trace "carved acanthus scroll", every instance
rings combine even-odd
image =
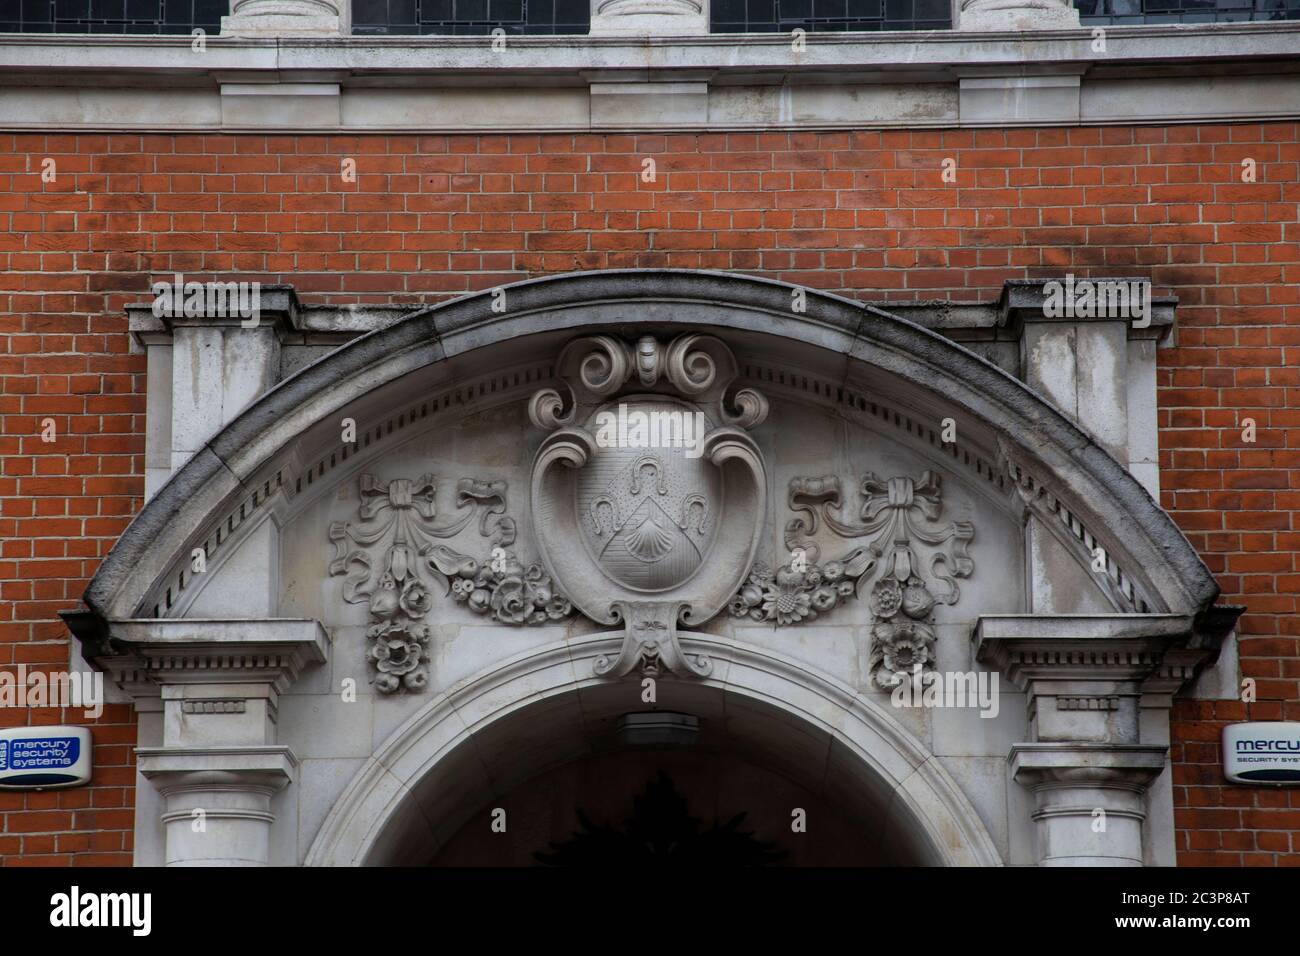
[[[342,594],[347,603],[368,603],[370,616],[368,660],[376,673],[374,684],[381,693],[424,690],[428,680],[426,666],[431,629],[423,622],[433,606],[433,587],[471,609],[505,624],[537,624],[564,618],[572,611],[568,601],[556,592],[540,565],[523,566],[509,549],[516,537],[515,521],[506,515],[506,481],[463,478],[457,483],[456,513],[445,518],[437,513],[437,478],[429,473],[415,480],[395,479],[383,484],[367,473],[360,478],[359,524],[333,522],[328,533],[337,550],[329,568],[331,576],[346,576]],[[489,540],[490,558],[481,561],[441,543],[462,533],[477,516],[479,536]]]
[[[731,603],[731,614],[784,625],[810,620],[870,588],[868,600],[873,616],[870,668],[877,687],[892,687],[900,674],[933,667],[935,640],[932,615],[937,604],[955,605],[960,595],[958,579],[968,578],[975,568],[967,550],[975,532],[971,523],[962,521],[942,523],[941,481],[937,474],[926,470],[917,479],[901,476],[883,480],[869,472],[860,482],[861,505],[855,518],[842,518],[843,494],[838,476],[798,477],[789,484],[788,503],[796,515],[786,524],[785,541],[793,559],[774,573],[758,566]],[[830,531],[845,539],[870,539],[867,544],[819,565],[820,549],[814,538],[823,520]],[[946,589],[936,596],[927,577],[944,583]],[[928,568],[920,561],[923,554],[929,554]]]

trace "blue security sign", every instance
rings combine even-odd
[[[76,786],[88,782],[91,776],[91,738],[89,729],[68,726],[0,728],[0,789],[40,789]]]
[[[1225,776],[1232,782],[1283,785],[1300,783],[1300,722],[1248,722],[1228,725],[1224,728],[1222,741]]]

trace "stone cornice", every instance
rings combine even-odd
[[[254,39],[212,36],[196,51],[189,36],[0,35],[0,129],[174,131],[519,132],[987,127],[1292,119],[1300,115],[1300,22],[1106,27],[1106,51],[1095,51],[1091,28],[1016,32],[948,31],[810,34],[799,52],[784,33],[677,37],[567,36],[511,37],[503,50],[494,50],[488,37],[436,36]]]
[[[108,672],[117,683],[136,697],[157,697],[163,684],[265,684],[282,693],[308,665],[325,662],[330,639],[320,622],[308,619],[230,620],[190,619],[132,619],[108,621],[108,646],[101,645],[98,653],[87,653],[91,660]]]
[[[892,314],[960,342],[1016,341],[1021,337],[1024,320],[1050,321],[1043,314],[1043,286],[1049,279],[1008,280],[998,302],[906,301],[863,300],[862,305]],[[265,285],[261,289],[263,324],[273,324],[282,344],[337,345],[396,322],[425,306],[372,304],[302,305],[290,285]],[[153,316],[150,302],[139,302],[126,305],[130,333],[139,345],[171,345],[174,328],[187,325],[218,325],[222,320],[210,318],[168,319]],[[1153,296],[1150,326],[1139,328],[1128,322],[1129,339],[1154,339],[1162,346],[1169,342],[1175,323],[1176,296]],[[1085,319],[1061,319],[1056,321],[1090,321]],[[228,324],[237,325],[240,320],[231,318]],[[241,277],[233,273],[226,278],[233,280]],[[1091,275],[1093,281],[1108,281]]]
[[[1161,702],[1168,706],[1174,696],[1206,664],[1213,661],[1227,631],[1218,616],[1210,627],[1205,616],[1170,614],[1060,615],[1043,614],[981,615],[971,632],[975,659],[1000,670],[1017,688],[1029,691],[1031,698],[1047,695],[1068,701],[1061,709],[1098,709],[1097,702],[1115,694],[1142,694],[1152,703]],[[1228,613],[1239,609],[1225,606],[1218,610]]]
[[[63,73],[102,70],[129,72],[248,70],[381,70],[385,72],[443,73],[469,69],[538,68],[548,71],[607,69],[657,70],[758,68],[805,71],[858,64],[879,67],[957,66],[964,70],[982,65],[1022,64],[1039,68],[1062,63],[1110,64],[1129,63],[1187,64],[1189,60],[1240,61],[1295,57],[1300,39],[1299,21],[1160,25],[1106,26],[1107,52],[1092,52],[1093,26],[1062,30],[968,32],[958,30],[807,34],[805,51],[795,52],[786,33],[655,37],[558,35],[509,37],[506,51],[494,51],[487,36],[418,36],[268,39],[209,36],[203,53],[193,52],[191,36],[103,36],[64,34],[0,34],[0,70],[54,68]],[[432,48],[443,54],[433,61],[427,55]]]

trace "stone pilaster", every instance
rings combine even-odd
[[[270,834],[275,818],[270,808],[273,795],[292,782],[297,763],[288,747],[233,747],[137,749],[138,771],[157,788],[165,803],[160,817],[165,833],[165,866],[266,866],[270,861]]]
[[[298,323],[299,305],[291,287],[269,286],[259,288],[256,320],[235,314],[212,315],[192,310],[190,315],[156,315],[151,301],[127,306],[132,335],[147,351],[146,499],[150,498],[162,484],[215,434],[280,379],[281,362],[280,344]],[[185,286],[191,283],[191,276],[179,276],[183,311]],[[166,277],[169,283],[177,283],[177,277]]]
[[[1013,779],[1034,793],[1035,807],[1032,816],[1035,823],[1040,866],[1144,866],[1143,830],[1147,816],[1146,792],[1151,784],[1165,769],[1167,748],[1163,746],[1045,743],[1016,743],[1009,756]]]
[[[253,866],[271,864],[272,797],[293,782],[298,763],[290,749],[275,742],[278,698],[306,667],[325,662],[329,641],[320,623],[310,620],[151,620],[109,621],[107,644],[91,652],[94,660],[146,710],[155,710],[161,701],[161,746],[142,746],[137,749],[139,775],[152,784],[163,801],[157,808],[166,843],[162,862],[170,866],[208,865]]]
[[[1091,615],[1030,615],[981,616],[972,634],[976,660],[995,667],[1027,697],[1028,740],[1014,744],[1009,755],[1013,778],[1033,794],[1038,863],[1045,866],[1111,865],[1134,866],[1170,863],[1156,855],[1146,834],[1172,828],[1172,800],[1168,786],[1154,786],[1163,777],[1168,758],[1168,714],[1174,693],[1213,657],[1223,636],[1216,627],[1208,631],[1190,616],[1173,614]]]
[[[1156,405],[1156,353],[1161,344],[1172,339],[1176,298],[1151,297],[1147,314],[1140,319],[1111,316],[1087,317],[1049,305],[1060,306],[1072,286],[1066,271],[1055,280],[1016,280],[1005,284],[999,306],[999,324],[1019,346],[1018,374],[1028,386],[1072,419],[1144,486],[1154,499],[1159,495]],[[1083,566],[1068,551],[1079,546],[1064,535],[1056,517],[1043,511],[1040,501],[1027,499],[1032,511],[1026,518],[1025,539],[1030,609],[1037,613],[1064,614],[1102,612],[1115,608],[1142,610],[1144,606],[1108,565],[1104,574],[1085,570],[1094,559],[1096,542],[1089,535]],[[1092,279],[1094,291],[1105,283],[1130,280]],[[1049,281],[1060,282],[1060,289],[1048,288]]]
[[[1155,406],[1155,346],[1171,338],[1176,297],[1152,297],[1149,315],[1140,320],[1119,315],[1082,316],[1073,309],[1054,316],[1048,282],[1060,282],[1067,293],[1073,283],[1083,286],[1083,278],[1071,278],[1064,269],[1058,278],[1012,281],[1005,284],[1000,305],[1006,327],[1020,331],[1022,380],[1072,418],[1121,463],[1129,466],[1141,481],[1151,477],[1133,465],[1156,463],[1152,457],[1156,434],[1155,418],[1144,411]],[[1096,288],[1108,283],[1129,283],[1131,278],[1089,278]],[[1130,447],[1139,457],[1130,458]]]

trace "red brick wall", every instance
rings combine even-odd
[[[1178,348],[1161,353],[1160,410],[1163,500],[1224,584],[1224,600],[1248,604],[1240,641],[1243,672],[1258,679],[1258,703],[1182,702],[1176,707],[1175,785],[1182,864],[1300,864],[1300,792],[1223,786],[1217,743],[1223,721],[1300,718],[1297,596],[1300,592],[1300,372],[1300,150],[1295,123],[1170,127],[776,134],[355,137],[0,135],[0,424],[0,663],[62,664],[68,651],[56,611],[75,605],[85,582],[141,501],[144,410],[143,357],[130,354],[123,305],[143,299],[153,276],[243,278],[292,283],[308,301],[424,302],[538,274],[615,267],[707,268],[756,273],[867,299],[994,299],[1006,279],[1060,274],[1143,275],[1180,298]],[[98,724],[94,786],[60,793],[0,795],[0,863],[128,862],[130,843],[132,717],[117,706]],[[75,721],[75,715],[0,711],[4,723]],[[1239,423],[1248,416],[1258,423],[1258,443],[1243,445]],[[38,437],[42,417],[55,418],[59,439],[46,445]],[[1244,158],[1256,160],[1257,182],[1240,182]],[[345,157],[358,161],[355,184],[339,176]],[[56,182],[40,180],[45,157],[56,160]],[[956,183],[942,182],[945,158],[957,160]],[[640,181],[645,158],[656,160],[656,182]]]

